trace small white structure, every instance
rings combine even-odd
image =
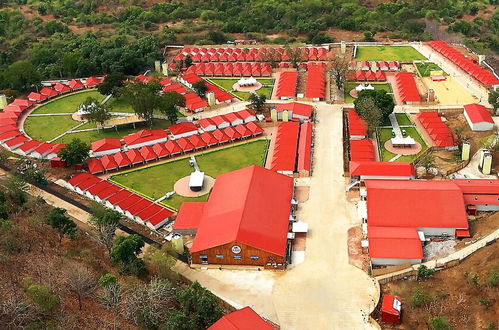
[[[202,190],[204,183],[204,181],[205,173],[197,170],[193,172],[192,172],[190,176],[189,183],[189,188],[193,191],[198,191]]]
[[[247,78],[242,77],[238,82],[238,86],[242,87],[246,87],[253,86],[257,84],[257,80],[254,78],[253,77]]]
[[[355,87],[355,90],[360,93],[361,91],[368,90],[374,90],[375,88],[370,84],[366,83],[362,83]]]
[[[81,104],[78,109],[77,114],[78,115],[83,117],[88,114],[92,112],[91,111],[97,107],[98,105],[94,102],[95,103],[87,104]]]
[[[411,147],[415,145],[416,143],[415,139],[409,136],[407,137],[395,137],[391,139],[391,142],[394,147]]]

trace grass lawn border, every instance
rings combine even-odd
[[[28,116],[32,114],[36,114],[37,111],[47,105],[53,102],[57,101],[62,100],[67,97],[73,96],[79,94],[87,92],[95,91],[99,91],[98,90],[97,88],[87,88],[89,89],[84,89],[76,91],[63,94],[51,99],[46,102],[40,103],[39,106],[34,109],[30,112]],[[51,113],[46,113],[49,114],[53,114]],[[106,97],[105,95],[104,98]]]
[[[203,155],[224,150],[255,142],[262,141],[266,141],[263,163],[261,166],[265,166],[265,162],[267,157],[269,148],[270,140],[266,138],[258,138],[244,141],[207,150],[202,151],[197,153],[192,153],[178,157],[171,158],[166,160],[149,164],[139,168],[134,169],[132,168],[115,174],[108,177],[109,181],[119,186],[136,193],[142,196],[154,201],[152,197],[144,193],[122,184],[116,182],[113,178],[117,176],[123,175],[132,172],[136,172],[148,169],[153,167],[162,165],[173,162],[184,160],[191,157],[192,155],[196,156]],[[167,199],[164,200],[159,203],[173,210],[178,211],[179,209],[165,202]]]

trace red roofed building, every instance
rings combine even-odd
[[[45,95],[49,99],[59,95],[59,93],[55,90],[51,88],[45,87],[41,89],[40,92],[41,95]]]
[[[230,141],[231,140],[230,137],[225,134],[223,130],[218,129],[212,132],[213,137],[217,139],[219,142],[220,143],[225,143]]]
[[[150,216],[146,219],[141,218],[141,219],[149,228],[154,229],[158,229],[169,221],[174,212],[166,208],[162,208],[159,212],[154,214],[155,215]],[[140,214],[139,214],[139,216],[144,216]]]
[[[388,162],[366,161],[351,161],[349,165],[350,169],[350,177],[358,177],[361,181],[368,180],[410,180],[416,178],[416,172],[414,167],[411,163],[403,162]]]
[[[115,158],[111,155],[106,155],[102,157],[101,156],[100,160],[105,170],[105,171],[109,171],[113,170],[118,169],[118,165],[114,159]]]
[[[494,129],[494,122],[491,115],[491,111],[482,105],[478,104],[468,104],[464,106],[464,115],[472,131],[488,131]]]
[[[398,324],[401,322],[402,306],[402,300],[400,297],[387,294],[383,295],[381,310],[381,322],[391,323],[394,324]]]
[[[202,118],[204,119],[199,119],[198,122],[199,126],[204,130],[202,131],[208,132],[215,131],[213,130],[217,129],[217,125],[215,124],[211,118]]]
[[[271,169],[276,172],[288,175],[292,175],[296,170],[296,165],[298,142],[300,124],[296,122],[281,122],[278,127],[273,154],[272,156]]]
[[[71,88],[67,85],[59,83],[58,83],[54,85],[54,89],[59,93],[62,94],[67,93],[71,91]]]
[[[92,142],[91,147],[93,156],[96,157],[105,156],[103,155],[113,154],[118,152],[121,151],[121,143],[120,139],[116,138],[105,138],[100,140]]]
[[[164,158],[170,156],[170,153],[166,148],[164,144],[165,143],[158,143],[154,145],[153,144],[152,148],[154,152],[158,157],[159,159]]]
[[[8,149],[12,151],[18,148],[25,143],[29,141],[30,140],[26,137],[22,135],[20,135],[6,141],[2,144]]]
[[[100,160],[101,159],[93,158],[92,158],[87,161],[87,165],[88,169],[91,174],[96,174],[101,173],[105,171],[105,169]]]
[[[17,105],[27,108],[31,107],[35,102],[25,99],[14,99],[14,101],[10,104]]]
[[[87,78],[85,83],[87,87],[95,87],[99,85],[100,84],[100,80],[98,78],[93,76],[94,77],[91,77]]]
[[[291,71],[289,72],[283,72],[279,75],[276,92],[276,96],[280,99],[283,100],[295,98],[296,94],[297,85],[298,77],[298,71]]]
[[[310,105],[302,103],[296,102],[291,102],[293,103],[281,104],[277,105],[276,109],[278,116],[278,120],[282,120],[282,113],[286,110],[288,113],[288,118],[298,119],[302,122],[311,119],[314,111],[314,107]]]
[[[169,130],[175,140],[183,137],[187,137],[196,134],[198,134],[198,129],[196,125],[194,123],[190,122],[184,122],[176,124],[169,126]]]
[[[301,125],[298,146],[298,153],[297,170],[301,177],[307,177],[310,175],[311,167],[312,147],[313,131],[313,123],[305,123]]]
[[[17,150],[19,154],[26,156],[29,154],[36,148],[42,144],[44,143],[36,140],[30,140],[19,147]]]
[[[357,113],[354,109],[350,109],[347,114],[348,118],[348,123],[349,133],[350,139],[356,140],[365,139],[367,136],[367,129],[368,127],[366,123]]]
[[[421,263],[424,258],[423,246],[417,229],[412,227],[379,227],[368,225],[369,254],[373,265],[389,265],[412,264]]]
[[[204,207],[207,202],[184,202],[181,206],[176,219],[173,226],[173,232],[183,235],[195,235],[199,226],[199,223],[202,217]]]
[[[40,145],[31,152],[30,157],[40,158],[44,158],[47,154],[49,154],[52,149],[54,148],[55,144],[49,143],[43,143]]]
[[[376,152],[372,140],[368,139],[362,140],[350,140],[350,161],[376,161]]]
[[[422,101],[422,99],[419,93],[415,79],[413,73],[409,72],[398,72],[395,76],[395,81],[402,101],[406,104],[418,103]]]
[[[247,123],[252,122],[257,120],[256,114],[252,110],[248,109],[244,109],[244,110],[237,111],[236,114],[242,119],[244,123]]]
[[[145,161],[143,157],[137,149],[131,149],[125,153],[127,157],[130,161],[132,166],[135,165],[144,163],[144,161]]]
[[[231,126],[235,126],[239,125],[243,123],[243,119],[238,116],[237,112],[231,112],[224,115],[224,116],[226,119],[231,125]]]
[[[124,137],[123,139],[125,143],[129,149],[133,149],[140,148],[144,146],[152,145],[157,143],[166,142],[168,138],[166,131],[159,129],[152,129],[154,130],[145,129],[129,135]]]
[[[293,195],[293,179],[273,172],[258,166],[252,166],[218,176],[211,194],[203,209],[190,207],[179,212],[179,219],[185,219],[188,229],[176,224],[176,230],[193,230],[194,217],[201,213],[193,245],[190,251],[192,264],[205,266],[210,265],[232,265],[260,267],[274,269],[285,269],[288,246],[287,236]]]
[[[208,330],[274,330],[274,327],[273,327],[259,316],[255,311],[249,307],[244,308],[225,315],[212,325]]]
[[[158,159],[158,157],[151,146],[145,146],[141,148],[140,147],[139,151],[146,162],[150,161],[154,161]]]
[[[478,211],[487,212],[493,211],[494,212],[499,210],[499,180],[495,179],[459,179],[453,181],[461,190],[463,193],[465,203],[468,209],[474,209]]]
[[[185,105],[186,109],[195,113],[200,112],[202,111],[209,106],[208,102],[204,99],[200,97],[195,93],[191,92],[184,95],[184,96],[186,100]]]
[[[230,123],[228,119],[223,115],[219,115],[210,118],[217,127],[218,129],[222,129],[230,126]]]
[[[79,80],[76,80],[74,79],[69,82],[69,86],[73,91],[78,90],[84,89],[85,87],[83,83]]]
[[[305,97],[313,100],[314,101],[323,101],[325,97],[326,84],[325,71],[325,67],[321,65],[308,65],[308,72],[306,86]]]
[[[132,164],[130,160],[125,152],[119,152],[113,155],[114,160],[120,169],[131,165]]]
[[[218,139],[217,139],[213,136],[212,132],[205,132],[200,135],[201,139],[205,142],[207,146],[213,146],[218,144],[219,143]]]
[[[423,181],[417,180],[403,181],[365,180],[367,191],[367,201],[368,225],[378,227],[401,227],[416,228],[429,236],[455,236],[457,229],[468,230],[468,223],[462,190],[452,181]]]
[[[182,148],[178,145],[176,141],[172,140],[168,140],[164,145],[166,149],[167,149],[171,156],[176,155],[182,153]]]
[[[192,135],[188,137],[187,138],[189,142],[193,145],[195,150],[201,149],[207,147],[207,145],[205,141],[199,136],[201,135],[195,134],[197,135]]]
[[[31,92],[28,96],[28,100],[38,103],[45,101],[48,97],[46,95],[38,94],[40,93]]]

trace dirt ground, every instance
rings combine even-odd
[[[357,226],[349,229],[348,234],[348,245],[349,263],[357,268],[361,269],[367,273],[369,269],[369,258],[368,254],[363,251],[361,247],[362,231],[361,226]]]
[[[383,329],[409,329],[413,330],[428,329],[427,323],[430,318],[436,316],[444,317],[450,321],[453,329],[487,329],[488,322],[494,322],[498,326],[499,304],[499,287],[489,287],[487,279],[493,271],[499,271],[499,245],[495,243],[480,250],[466,259],[457,266],[438,272],[432,277],[422,282],[403,280],[382,285],[382,292],[401,296],[403,300],[403,311],[402,324],[397,326],[381,324]],[[411,301],[412,291],[419,286],[432,295],[433,302],[421,307],[415,307]],[[488,307],[480,303],[480,299],[488,299],[490,304]],[[474,284],[470,279],[478,275],[478,284]]]
[[[480,101],[471,94],[463,87],[451,77],[447,77],[447,81],[432,81],[431,77],[425,77],[421,80],[428,90],[430,88],[436,92],[438,104],[447,105],[460,105],[465,104],[476,103]]]

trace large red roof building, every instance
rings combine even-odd
[[[464,106],[464,115],[470,127],[474,131],[486,131],[494,129],[494,122],[492,118],[491,111],[482,105],[478,104],[468,104]]]
[[[202,205],[189,203],[182,207],[174,227],[175,231],[195,231],[196,235],[190,252],[193,265],[228,265],[251,266],[275,269],[285,269],[288,244],[287,234],[289,229],[289,219],[291,212],[291,203],[293,196],[293,179],[258,166],[251,166],[221,175],[217,179],[209,200]]]
[[[241,309],[225,315],[212,325],[208,330],[274,330],[274,327],[273,327],[259,316],[254,310],[249,307],[246,307]]]

